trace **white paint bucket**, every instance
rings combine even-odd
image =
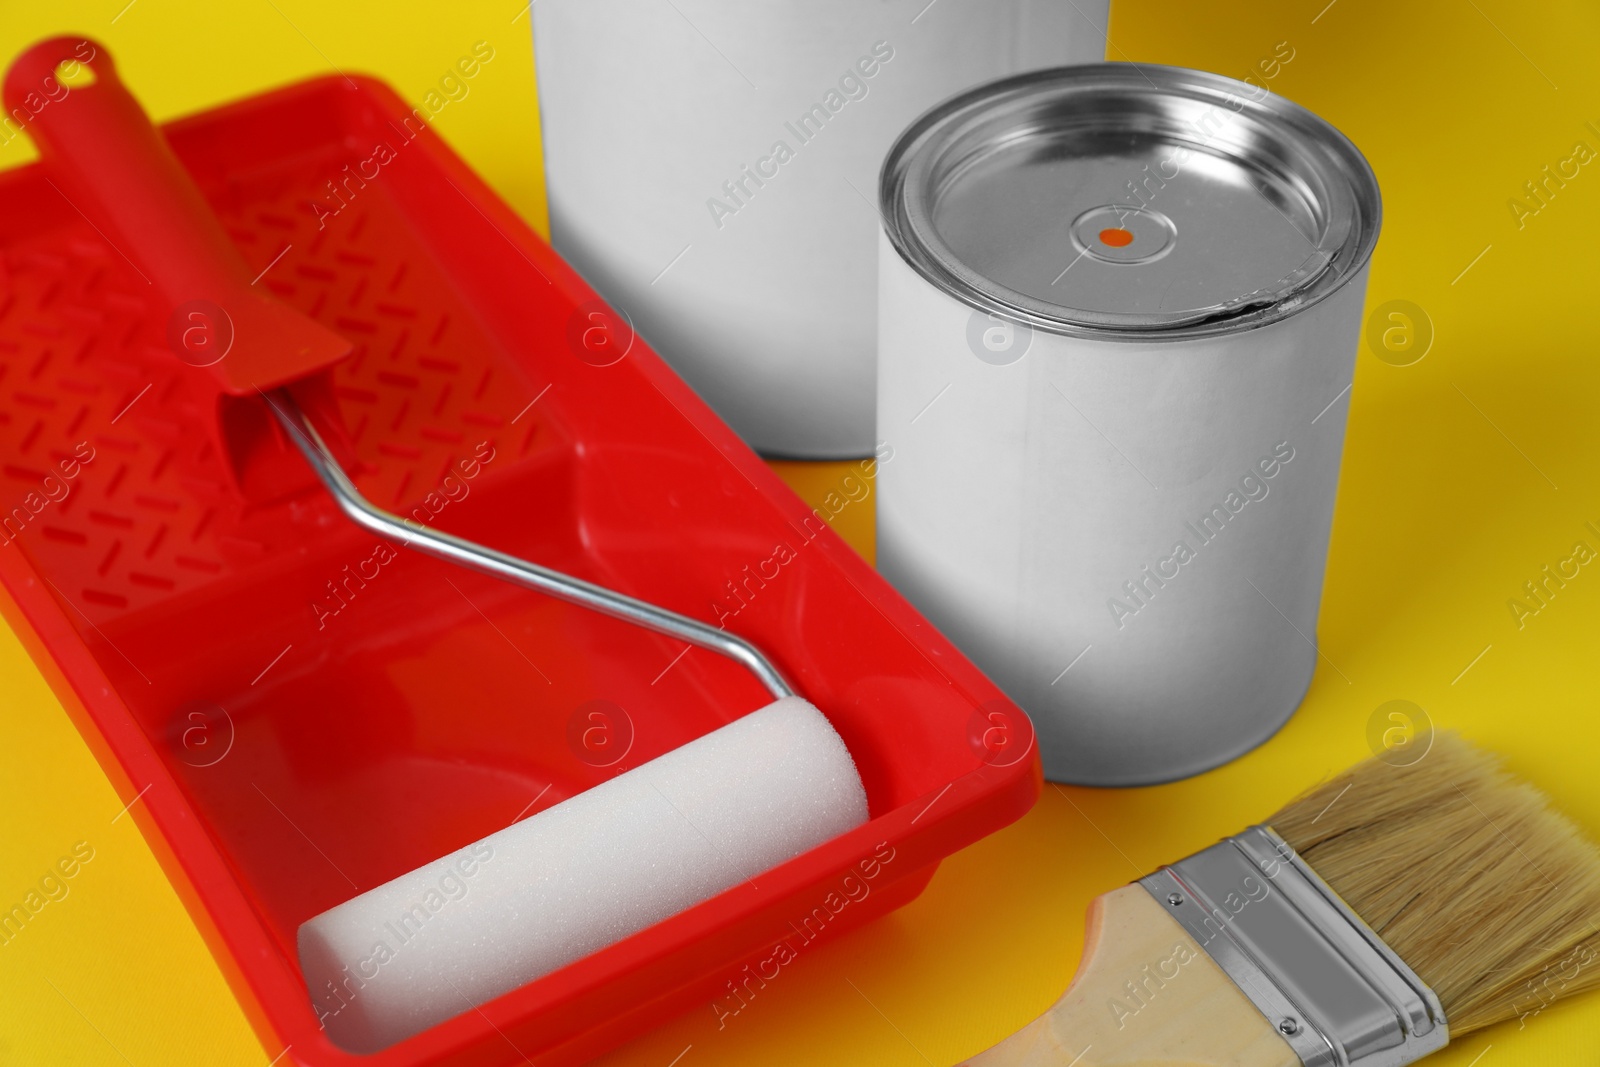
[[[1008,74],[1104,56],[1107,0],[762,0],[540,0],[532,9],[553,244],[749,443],[767,455],[839,459],[872,454],[875,380],[875,186],[879,165],[894,136],[919,114],[956,91]]]
[[[881,180],[879,435],[894,452],[878,476],[878,559],[881,570],[1034,718],[1047,777],[1091,785],[1136,785],[1184,777],[1223,763],[1269,738],[1301,702],[1319,658],[1315,630],[1368,264],[1380,221],[1378,186],[1360,153],[1330,125],[1281,98],[1216,75],[1163,67],[1097,64],[1019,77],[952,99],[908,129],[890,153]]]

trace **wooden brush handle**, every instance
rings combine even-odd
[[[1088,908],[1085,953],[1071,986],[1048,1012],[997,1046],[965,1062],[967,1067],[1300,1067],[1301,1061],[1288,1043],[1183,928],[1140,885],[1130,885],[1098,897]]]

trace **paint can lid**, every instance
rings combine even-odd
[[[1320,117],[1262,88],[1193,69],[1131,63],[1099,63],[1038,71],[981,86],[935,107],[910,126],[890,149],[880,177],[880,205],[887,234],[905,260],[934,285],[972,306],[1058,333],[1130,340],[1228,333],[1277,321],[1328,296],[1361,270],[1370,257],[1380,227],[1381,197],[1370,166],[1350,141]]]

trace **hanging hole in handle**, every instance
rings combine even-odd
[[[54,73],[57,80],[69,89],[77,89],[86,88],[95,84],[97,79],[91,67],[86,63],[70,58],[60,62],[56,67]]]

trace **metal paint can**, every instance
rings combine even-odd
[[[1369,261],[1381,223],[1378,184],[1360,152],[1326,121],[1266,90],[1200,71],[1119,63],[1067,67],[1003,80],[956,97],[919,118],[893,146],[881,174],[878,434],[893,452],[878,473],[878,561],[882,572],[1034,718],[1048,777],[1087,785],[1136,785],[1190,776],[1234,758],[1272,736],[1301,702],[1318,661],[1316,624]]]
[[[1107,0],[770,0],[757,4],[721,0],[539,0],[532,12],[553,245],[749,443],[766,454],[804,459],[868,456],[874,448],[876,216],[872,195],[883,154],[906,123],[952,93],[1007,74],[1104,57]]]

